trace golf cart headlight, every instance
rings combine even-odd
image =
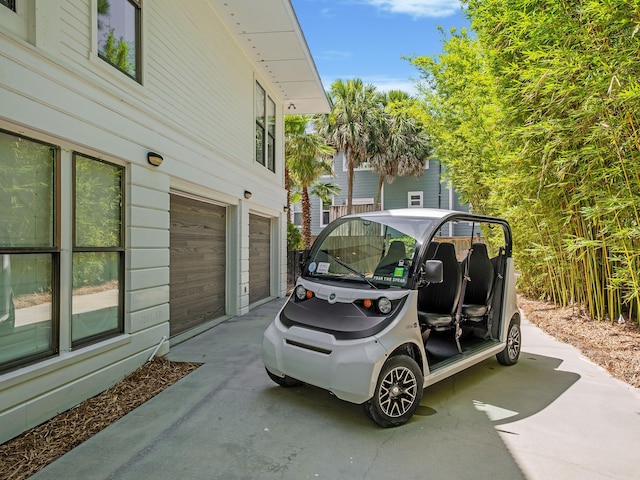
[[[298,285],[295,290],[295,295],[298,300],[304,300],[306,297],[306,290],[304,286],[300,285]]]
[[[296,300],[301,301],[307,299],[309,299],[313,297],[313,292],[309,290],[307,290],[303,285],[299,285],[295,288],[294,292],[296,299]]]
[[[380,297],[377,302],[377,307],[380,312],[380,313],[385,314],[385,315],[390,313],[392,309],[392,304],[390,300],[388,298],[384,297]]]

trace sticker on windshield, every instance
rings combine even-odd
[[[394,270],[393,276],[396,277],[402,277],[404,274],[404,267],[396,267]]]
[[[317,266],[315,262],[313,262],[309,264],[308,269],[310,273],[313,273],[316,269]]]
[[[330,265],[330,263],[328,262],[319,262],[317,266],[317,273],[322,274],[328,273]]]

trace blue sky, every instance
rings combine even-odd
[[[441,51],[442,41],[436,26],[441,26],[447,31],[452,27],[460,28],[468,26],[469,22],[463,14],[458,0],[291,0],[324,86],[327,90],[333,81],[339,78],[348,79],[359,77],[366,83],[372,83],[382,91],[398,89],[411,93],[415,92],[413,80],[418,78],[418,70],[401,56],[434,55]]]

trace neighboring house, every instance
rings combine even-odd
[[[0,443],[7,440],[111,386],[145,362],[153,353],[165,354],[170,346],[231,317],[247,313],[253,306],[286,294],[286,197],[283,174],[284,113],[328,113],[331,107],[289,0],[209,0],[182,2],[163,0],[0,0],[0,257],[2,263],[0,345]]]
[[[416,208],[439,208],[460,211],[469,211],[468,205],[461,203],[455,190],[442,182],[443,168],[437,159],[430,159],[425,164],[424,174],[419,177],[404,176],[395,178],[393,182],[384,182],[382,189],[379,209]],[[312,215],[311,222],[312,236],[317,236],[332,218],[342,215],[346,209],[348,193],[347,169],[343,153],[339,153],[334,156],[334,176],[323,176],[320,181],[337,183],[341,188],[341,194],[334,196],[331,203],[323,203],[317,196],[311,196]],[[377,209],[374,203],[380,175],[365,163],[354,170],[354,176],[352,202],[355,207],[363,205],[370,209]],[[301,206],[299,203],[292,206],[293,214],[292,221],[297,225],[301,225]],[[442,233],[450,236],[467,234],[470,229],[467,225],[456,225],[456,231]]]

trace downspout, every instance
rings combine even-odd
[[[167,338],[166,336],[163,336],[160,341],[151,354],[148,359],[147,362],[149,362],[153,359],[160,348]]]

